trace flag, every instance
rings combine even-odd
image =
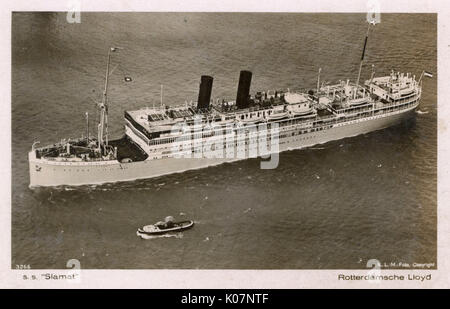
[[[378,10],[372,10],[375,8],[371,8],[373,9],[371,10],[367,13],[367,17],[366,18],[368,23],[372,25],[375,25],[381,21],[381,17],[379,12],[379,8],[376,9]]]
[[[124,78],[125,82],[131,82],[132,80],[132,78],[130,77],[126,77]]]
[[[111,52],[114,52],[118,50],[118,48],[116,47],[112,47],[110,48]]]
[[[434,75],[430,72],[426,71],[424,71],[424,76],[426,76],[432,78],[433,76]]]

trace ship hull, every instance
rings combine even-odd
[[[150,178],[212,166],[228,162],[246,159],[242,158],[174,158],[152,159],[138,162],[120,163],[116,161],[100,162],[95,164],[54,162],[36,158],[32,150],[29,154],[30,187],[69,185],[73,186],[128,181]],[[393,114],[370,117],[333,125],[330,129],[297,135],[280,139],[279,148],[280,152],[288,150],[305,148],[311,146],[362,134],[378,130],[395,125],[406,119],[414,116],[417,105],[409,109],[400,111]]]

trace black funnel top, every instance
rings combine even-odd
[[[205,75],[202,75],[201,78],[199,93],[197,107],[199,109],[208,109],[209,107],[212,89],[213,79],[213,77]]]
[[[236,100],[236,104],[239,109],[243,109],[248,107],[249,105],[249,94],[251,82],[252,74],[252,72],[243,70],[240,73],[237,95]]]

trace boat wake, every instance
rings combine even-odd
[[[416,113],[420,115],[424,114],[428,114],[429,112],[430,111],[426,111],[416,110]]]
[[[180,232],[176,233],[169,233],[161,235],[148,235],[137,232],[136,234],[143,239],[147,240],[151,239],[166,238],[176,238],[180,239],[183,238],[183,233]]]

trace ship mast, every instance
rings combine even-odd
[[[320,74],[322,69],[320,68],[319,67],[317,82],[317,96],[320,90]]]
[[[355,98],[359,88],[359,84],[361,73],[364,57],[367,43],[370,29],[370,24],[371,26],[372,22],[369,22],[366,35],[365,38],[362,54],[360,62],[359,70],[356,82],[356,85]],[[375,24],[374,21],[373,24]]]
[[[163,84],[161,84],[160,97],[160,104],[162,110],[163,108]]]
[[[86,119],[86,146],[89,146],[89,113],[87,112],[85,113]]]
[[[105,80],[105,84],[103,94],[102,102],[100,105],[100,121],[98,125],[98,150],[101,151],[103,146],[108,146],[108,99],[107,94],[109,78],[110,73],[110,69],[111,53],[116,51],[120,48],[116,47],[111,47],[108,52],[107,64],[106,71]]]
[[[108,52],[108,58],[106,74],[105,81],[105,86],[103,94],[104,114],[105,137],[105,145],[108,146],[108,112],[107,95],[107,91],[109,76],[109,70],[111,55],[111,51],[113,51],[113,48],[110,48]]]

